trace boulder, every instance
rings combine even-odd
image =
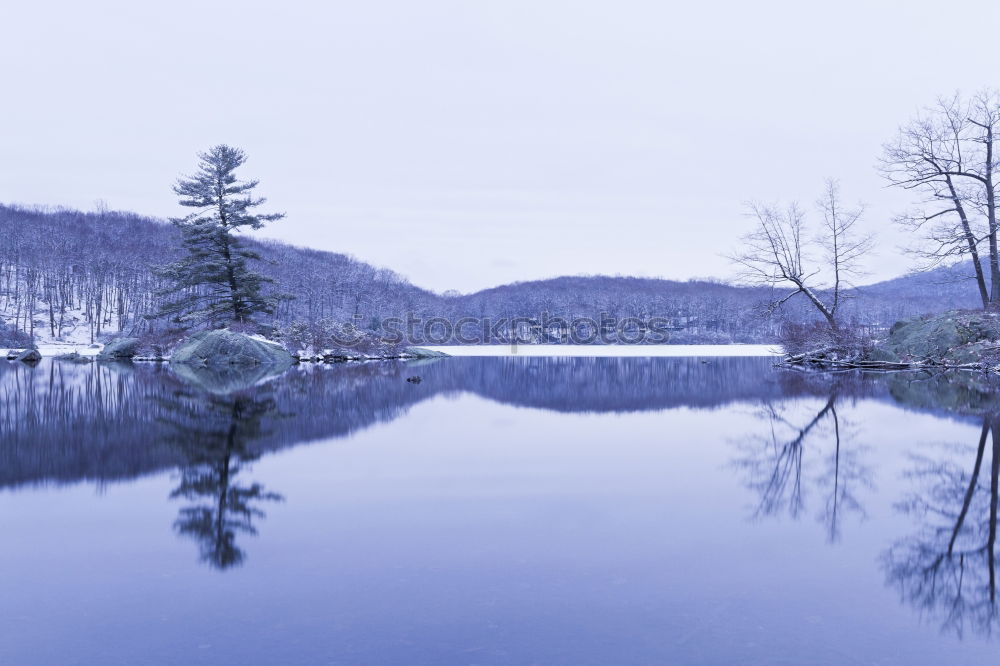
[[[876,347],[869,352],[866,360],[887,363],[898,363],[902,361],[894,351],[880,347]]]
[[[899,321],[892,326],[887,339],[879,343],[869,355],[870,359],[890,362],[930,360],[953,363],[974,363],[997,347],[996,343],[1000,338],[1000,319],[995,314],[979,312],[952,312]]]
[[[97,357],[100,360],[124,360],[131,359],[137,352],[139,345],[139,339],[131,337],[115,338],[107,343]]]
[[[187,364],[206,367],[247,366],[265,365],[283,369],[293,364],[294,360],[290,353],[279,344],[224,329],[201,332],[191,337],[175,349],[170,358],[171,364]]]
[[[43,358],[37,349],[28,349],[18,354],[13,360],[20,361],[29,364],[34,364],[39,362]]]
[[[361,354],[355,350],[350,348],[336,347],[338,348],[326,349],[319,354],[318,358],[325,362],[340,362],[356,360],[360,360],[363,358]]]
[[[75,363],[87,363],[91,362],[92,358],[87,356],[84,356],[76,352],[62,354],[54,357],[54,360],[63,361],[67,361]]]

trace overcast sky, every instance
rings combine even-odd
[[[886,188],[873,168],[881,146],[909,116],[940,94],[1000,84],[996,45],[1000,2],[724,2],[678,4],[652,0],[411,0],[332,2],[131,2],[8,2],[3,11],[0,201],[91,208],[101,199],[111,207],[165,217],[181,213],[170,187],[177,175],[194,170],[196,152],[222,141],[241,147],[251,155],[244,175],[261,179],[260,192],[289,216],[262,234],[296,244],[343,252],[398,271],[422,287],[467,291],[506,282],[567,274],[631,274],[677,278],[733,275],[723,254],[747,226],[742,205],[747,199],[815,201],[827,176],[840,177],[845,196],[870,204],[867,224],[881,234],[880,254],[871,264],[872,279],[894,276],[911,266],[895,249],[903,240],[887,221],[906,201]]]

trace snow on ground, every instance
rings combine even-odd
[[[41,342],[36,345],[39,352],[43,357],[51,357],[69,353],[75,352],[83,356],[96,356],[104,346],[99,344],[92,348],[89,344],[80,344],[60,342]],[[0,348],[0,357],[5,357],[11,350],[7,348]]]
[[[104,345],[98,344],[93,348],[88,344],[81,344],[65,342],[39,342],[37,346],[40,353],[44,357],[76,352],[83,356],[95,356],[100,352]]]
[[[82,355],[96,355],[104,345],[99,345],[95,348],[91,348],[91,331],[89,326],[85,321],[84,314],[81,309],[67,309],[63,316],[63,322],[62,335],[57,337],[51,336],[47,319],[43,319],[36,316],[36,326],[34,332],[37,348],[43,357],[54,356],[72,352],[76,352]],[[40,304],[37,308],[39,313],[44,313],[44,304]],[[5,355],[10,350],[0,349]],[[9,318],[5,318],[10,325]]]
[[[777,345],[744,345],[740,344],[720,345],[532,345],[520,344],[515,347],[508,345],[427,346],[421,345],[422,348],[445,353],[454,356],[567,356],[594,357],[673,357],[712,356],[716,357],[731,356],[773,356],[782,353]]]

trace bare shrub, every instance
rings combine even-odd
[[[819,321],[805,324],[789,323],[783,326],[779,335],[779,342],[787,355],[798,355],[816,353],[827,355],[831,354],[844,358],[860,357],[866,355],[874,345],[872,338],[856,329],[846,327],[833,330],[825,323]]]
[[[0,319],[0,347],[15,348],[28,348],[33,346],[32,337],[27,333],[7,323]]]
[[[138,336],[139,344],[137,351],[137,356],[151,358],[165,358],[187,335],[187,331],[180,328],[168,328],[164,329],[153,329],[147,330]]]

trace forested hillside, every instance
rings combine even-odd
[[[565,277],[506,285],[470,294],[436,294],[420,288],[390,270],[375,267],[346,255],[248,239],[246,243],[263,257],[259,270],[275,281],[266,288],[282,297],[270,323],[284,330],[350,322],[375,331],[387,317],[445,318],[453,322],[463,317],[498,319],[519,317],[536,320],[544,314],[566,318],[668,318],[674,342],[773,342],[784,323],[814,321],[816,316],[807,303],[792,299],[774,314],[765,312],[771,291],[704,280],[682,282],[647,278],[592,276]],[[178,257],[178,230],[170,224],[131,213],[33,209],[0,204],[0,315],[6,323],[38,338],[93,342],[112,334],[139,333],[159,324],[145,317],[158,309],[157,291],[167,286],[154,270]],[[895,279],[857,290],[844,309],[845,322],[882,329],[901,317],[953,308],[977,307],[975,285],[963,278],[972,272],[961,266]]]
[[[27,333],[55,338],[84,336],[92,342],[104,333],[137,332],[153,324],[144,316],[157,310],[157,291],[168,285],[152,270],[179,257],[178,230],[170,224],[133,214],[118,212],[86,213],[70,210],[42,210],[0,205],[0,232],[4,241],[0,246],[0,316]],[[291,297],[281,299],[275,316],[278,323],[327,319],[348,321],[355,313],[376,319],[413,307],[422,310],[437,299],[433,294],[413,286],[392,271],[379,269],[341,254],[323,252],[274,243],[250,240],[246,242],[264,258],[260,269],[275,281],[270,291]]]

